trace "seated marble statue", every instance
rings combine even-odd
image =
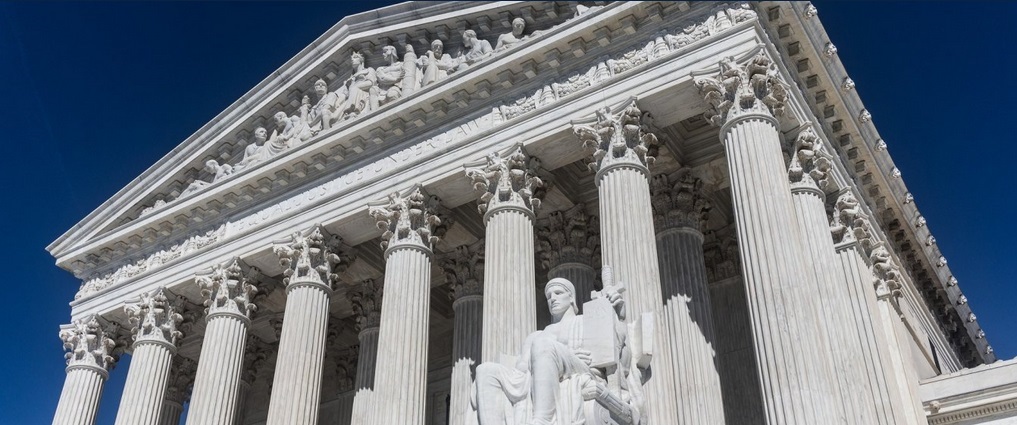
[[[296,146],[312,137],[313,133],[307,123],[298,116],[289,116],[284,112],[279,111],[274,116],[277,128],[273,132],[267,143],[269,150],[267,153],[269,157],[273,156],[290,147]]]
[[[377,85],[372,93],[377,99],[376,105],[382,105],[393,101],[400,98],[402,94],[403,80],[406,75],[406,70],[401,62],[397,60],[398,58],[395,46],[388,45],[383,47],[383,58],[389,64],[376,68]]]
[[[233,167],[227,164],[220,164],[215,160],[207,160],[203,169],[213,175],[211,181],[205,181],[197,179],[190,183],[186,189],[180,194],[179,198],[192,194],[201,190],[215,182],[225,179],[233,173]]]
[[[443,47],[443,42],[439,39],[435,39],[431,44],[431,49],[418,59],[418,64],[422,70],[421,83],[424,86],[429,85],[447,78],[449,74],[455,70],[456,64],[450,55],[444,52]]]
[[[524,40],[529,37],[524,36],[523,32],[525,28],[525,19],[516,17],[512,22],[512,31],[508,33],[500,35],[496,44],[495,51],[499,51],[508,49],[512,47],[516,44]]]
[[[258,127],[254,132],[254,141],[247,145],[241,161],[234,165],[234,171],[236,172],[253,165],[269,157],[268,152],[268,147],[265,143],[267,140],[267,130],[263,127]]]
[[[628,329],[624,322],[624,305],[620,286],[605,286],[603,291],[593,293],[596,299],[583,305],[599,304],[600,309],[592,308],[583,315],[578,314],[574,285],[565,278],[554,278],[547,283],[544,291],[553,321],[546,328],[528,335],[513,368],[493,361],[477,366],[471,403],[479,425],[565,425],[640,424],[642,404],[642,363],[635,361],[628,343]]]
[[[353,68],[353,73],[346,82],[343,90],[346,94],[346,101],[341,110],[343,114],[343,119],[351,118],[378,108],[377,95],[372,96],[372,91],[376,91],[377,77],[375,70],[365,66],[363,55],[358,52],[353,52],[351,56],[351,64]]]
[[[315,93],[318,97],[318,101],[313,107],[309,105],[309,98],[304,96],[301,112],[305,122],[313,129],[322,130],[330,129],[333,123],[341,117],[340,109],[345,102],[345,94],[343,91],[333,92],[328,92],[327,83],[322,79],[318,79],[314,84],[314,89]]]
[[[476,32],[472,30],[466,30],[463,34],[463,42],[466,52],[459,58],[460,62],[458,69],[462,70],[489,57],[493,51],[490,42],[478,38]]]

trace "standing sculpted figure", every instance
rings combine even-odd
[[[345,89],[348,94],[345,104],[342,108],[344,118],[351,118],[374,109],[377,107],[377,97],[372,98],[372,90],[376,90],[377,78],[375,70],[365,66],[363,55],[358,52],[353,52],[351,56],[351,64],[353,68],[353,73],[349,79],[345,82]]]
[[[629,344],[627,327],[624,323],[624,302],[620,294],[624,288],[612,284],[607,266],[604,290],[594,293],[594,302],[605,303],[612,317],[606,318],[614,325],[588,329],[588,320],[578,313],[575,287],[568,279],[554,278],[546,284],[544,292],[552,318],[551,324],[527,337],[513,368],[493,361],[477,366],[472,401],[480,425],[547,425],[640,424],[642,404],[642,361],[637,361]],[[614,341],[606,354],[611,360],[604,362],[604,347],[594,354],[586,345],[591,331]],[[598,408],[588,405],[591,400]]]
[[[449,74],[455,70],[456,63],[449,54],[443,52],[443,43],[439,38],[431,42],[431,49],[418,59],[418,64],[423,71],[422,80],[422,85],[429,85],[447,78]]]
[[[492,54],[493,50],[491,46],[490,42],[478,38],[476,32],[472,30],[466,30],[463,34],[463,41],[466,52],[460,59],[460,63],[458,69],[462,70],[485,59]]]
[[[341,118],[341,113],[340,109],[345,102],[345,93],[341,92],[328,92],[327,83],[322,79],[318,79],[314,84],[314,89],[315,93],[318,97],[318,101],[312,108],[309,104],[309,97],[305,95],[302,102],[301,113],[302,117],[309,127],[326,130],[331,128],[333,122]]]

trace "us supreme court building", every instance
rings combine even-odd
[[[127,374],[116,425],[342,425],[948,424],[1017,423],[1017,362],[998,360],[888,150],[820,20],[822,12],[808,2],[587,2],[405,3],[346,17],[50,245],[55,262],[83,282],[59,335],[66,349],[66,379],[52,423],[93,425],[105,382],[112,373]],[[126,355],[130,368],[113,368]]]

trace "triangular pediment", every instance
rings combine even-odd
[[[510,2],[488,3],[455,2],[451,3],[406,3],[346,17],[276,71],[46,248],[59,260],[68,252],[118,230],[137,225],[150,228],[133,236],[134,241],[122,240],[106,254],[112,258],[182,229],[200,227],[201,218],[195,220],[179,208],[181,204],[204,204],[198,207],[211,216],[237,202],[229,199],[207,199],[218,185],[243,184],[240,197],[258,197],[273,191],[275,181],[288,176],[266,175],[260,171],[298,147],[317,144],[343,128],[355,127],[402,104],[414,102],[415,91],[440,92],[443,100],[429,103],[424,109],[440,108],[439,115],[466,105],[468,98],[488,89],[471,84],[469,90],[456,83],[461,75],[480,72],[494,57],[511,55],[516,48],[534,42],[547,32],[583,14],[594,15],[601,5],[549,2]],[[369,129],[348,147],[339,146],[304,160],[312,171],[383,143],[383,133],[377,129]],[[399,134],[420,126],[425,118],[419,114],[400,114],[395,123],[384,123],[381,129]],[[405,64],[404,79],[392,84],[392,60]],[[327,125],[315,114],[328,107],[336,117]],[[433,41],[441,40],[444,53],[431,62]],[[354,51],[364,59],[363,67],[355,70],[351,62]],[[513,20],[524,22],[521,38],[513,36]],[[326,83],[326,94],[320,97],[314,84],[321,79]],[[478,35],[476,42],[463,41],[466,32]],[[285,114],[286,119],[276,121],[275,114]],[[385,55],[394,48],[395,58]]]

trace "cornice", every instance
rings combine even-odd
[[[832,43],[817,15],[817,9],[807,2],[760,2],[756,6],[761,22],[781,54],[813,112],[820,120],[820,126],[854,182],[860,190],[860,194],[894,251],[918,292],[946,335],[954,335],[954,329],[964,328],[966,343],[954,344],[953,349],[965,364],[990,363],[996,359],[976,320],[967,320],[971,315],[970,307],[965,303],[958,304],[961,293],[946,262],[903,180],[874,124],[874,118],[865,108]],[[965,345],[971,347],[973,358],[963,353]]]

